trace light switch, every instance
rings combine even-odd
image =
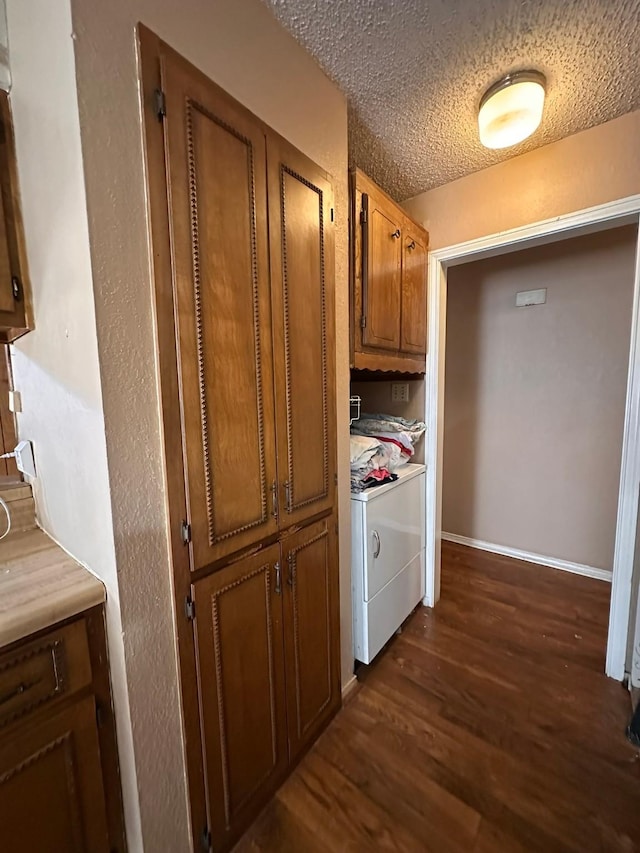
[[[529,307],[529,306],[545,304],[546,302],[547,288],[541,289],[518,292],[516,294],[516,307]]]

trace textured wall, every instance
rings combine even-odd
[[[404,204],[410,214],[425,224],[430,233],[430,248],[440,248],[518,227],[640,193],[640,158],[637,153],[640,136],[640,110],[617,119],[412,198]]]
[[[640,0],[452,0],[385,2],[366,0],[265,0],[287,27],[300,39],[347,95],[350,103],[350,155],[352,163],[361,167],[396,198],[400,200],[640,108],[640,83],[637,71],[637,46],[640,42]],[[528,68],[537,68],[547,75],[547,96],[543,121],[532,137],[517,146],[497,152],[483,148],[478,139],[477,112],[480,99],[487,87],[506,73]]]
[[[443,531],[551,557],[611,570],[613,561],[630,334],[637,227],[629,226],[454,267],[448,273],[443,495]],[[515,308],[516,291],[547,287],[547,304],[535,307]]]
[[[185,0],[180,4],[169,0],[72,0],[80,117],[85,174],[116,551],[144,843],[147,850],[179,853],[188,847],[187,814],[172,607],[152,311],[152,302],[134,26],[140,20],[335,177],[337,225],[336,251],[338,320],[337,361],[342,367],[338,376],[342,598],[343,616],[343,666],[347,676],[352,665],[350,623],[348,466],[347,462],[348,360],[347,303],[347,121],[345,100],[303,49],[279,26],[259,0]]]
[[[132,837],[136,835],[137,797],[135,771],[125,757],[132,754],[132,737],[129,717],[108,474],[89,243],[69,5],[42,0],[8,0],[8,19],[13,69],[11,99],[15,128],[19,179],[36,328],[13,346],[14,381],[22,396],[23,412],[17,416],[19,436],[33,440],[38,477],[32,481],[39,523],[58,542],[106,583],[108,598],[107,610],[110,657],[120,750],[123,756],[122,776]]]

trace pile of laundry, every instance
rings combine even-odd
[[[404,419],[400,417],[384,414],[362,414],[361,418],[352,424],[350,440],[351,492],[360,492],[367,488],[397,479],[396,470],[408,462],[414,454],[414,446],[425,431],[425,425],[422,421]]]

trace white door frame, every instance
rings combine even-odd
[[[433,251],[429,255],[428,302],[429,346],[427,360],[425,421],[427,425],[425,453],[426,470],[426,579],[424,605],[434,606],[440,597],[440,568],[441,554],[445,347],[446,331],[447,267],[584,234],[627,223],[637,223],[640,216],[640,194],[627,198]],[[632,321],[614,557],[606,668],[606,674],[620,681],[624,678],[627,640],[640,480],[640,240],[636,255]]]

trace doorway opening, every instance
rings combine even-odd
[[[430,343],[427,367],[426,421],[428,425],[426,450],[427,472],[427,547],[425,604],[433,607],[440,595],[441,544],[443,536],[443,480],[445,452],[445,379],[448,279],[465,278],[462,269],[452,273],[454,267],[537,247],[546,246],[545,252],[564,252],[546,245],[590,234],[594,244],[623,238],[597,234],[612,229],[633,241],[634,256],[629,264],[633,277],[633,292],[629,294],[628,317],[619,316],[621,326],[626,325],[626,355],[623,372],[623,388],[618,390],[624,409],[622,436],[618,438],[618,464],[613,483],[608,485],[614,507],[608,514],[614,520],[615,533],[612,560],[602,558],[604,545],[595,559],[589,558],[572,543],[565,554],[556,558],[557,567],[575,570],[593,568],[596,576],[605,577],[610,568],[612,584],[605,672],[620,681],[625,673],[638,502],[638,485],[640,474],[640,443],[637,426],[640,414],[640,377],[637,363],[639,355],[639,279],[637,237],[640,196],[627,199],[433,252],[430,261],[429,291]],[[485,528],[494,532],[493,537],[467,536],[491,550],[496,543],[511,548],[516,556],[533,559],[551,550],[544,530],[538,548],[531,540],[513,545],[504,537],[497,536],[491,525]],[[530,320],[540,308],[518,308],[519,317],[529,312]],[[552,363],[554,353],[544,353],[544,359]],[[497,261],[498,266],[509,267],[509,261]],[[506,376],[517,383],[518,377],[507,372]],[[538,518],[532,528],[545,526]],[[554,495],[562,503],[566,495]],[[531,507],[525,507],[525,514],[531,514]],[[537,289],[545,289],[542,281]],[[519,441],[510,434],[509,440]],[[598,347],[597,338],[592,345]]]

